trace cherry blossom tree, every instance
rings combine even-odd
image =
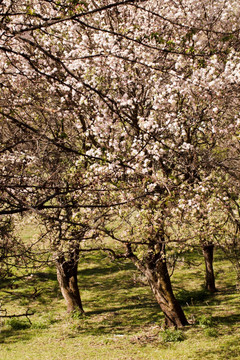
[[[132,1],[127,1],[105,4],[99,7],[97,3],[78,5],[74,1],[53,3],[46,1],[27,3],[7,1],[2,4],[2,21],[4,25],[2,29],[1,58],[2,94],[1,113],[3,126],[2,141],[2,168],[1,187],[3,191],[1,201],[1,215],[34,211],[45,219],[47,212],[48,224],[52,223],[51,211],[55,211],[55,223],[60,225],[58,239],[62,241],[63,222],[61,217],[61,224],[56,220],[63,209],[67,212],[80,207],[70,194],[83,194],[92,181],[88,181],[85,171],[75,171],[72,177],[72,170],[77,160],[79,169],[85,170],[89,161],[103,161],[99,157],[86,154],[88,136],[86,136],[88,118],[93,115],[89,103],[84,104],[84,99],[91,101],[92,94],[97,94],[101,100],[101,93],[81,78],[80,73],[85,61],[90,55],[83,56],[85,35],[81,36],[79,32],[83,26],[77,26],[78,19],[96,13],[118,6],[125,5]],[[76,283],[76,277],[78,254],[78,245],[73,246],[73,240],[71,235],[70,249],[67,245],[64,252],[59,244],[56,260],[59,280],[63,294],[67,300],[69,312],[77,305],[82,311],[80,296]],[[81,206],[93,208],[99,206],[99,196],[94,196],[93,203],[84,204],[88,196],[84,194]],[[81,53],[79,72],[75,75],[72,71],[76,62],[74,50],[78,57]],[[90,143],[97,143],[94,136],[89,135]],[[56,226],[51,227],[53,239],[54,238]],[[56,242],[52,240],[55,253],[56,251]],[[76,37],[76,46],[72,41]],[[74,232],[76,238],[76,223]]]
[[[173,242],[178,250],[200,240],[200,227],[207,229],[204,221],[210,221],[212,197],[207,197],[205,189],[215,182],[214,194],[221,188],[217,186],[223,176],[232,176],[232,160],[225,148],[239,128],[239,35],[238,22],[240,7],[237,1],[176,1],[164,0],[103,2],[89,1],[79,3],[74,1],[49,2],[45,1],[22,2],[17,1],[2,1],[1,53],[0,74],[2,86],[0,115],[4,130],[1,161],[4,171],[1,180],[2,197],[0,214],[11,214],[33,210],[46,219],[49,213],[49,223],[55,232],[62,211],[69,224],[76,218],[85,216],[84,225],[98,236],[99,231],[106,233],[126,247],[126,252],[115,255],[129,257],[146,276],[165,316],[167,326],[180,327],[188,323],[173,293],[167,266],[166,248]],[[113,223],[119,219],[126,229],[126,235],[119,235],[109,223]],[[73,260],[62,258],[61,266],[78,260],[78,244]],[[235,163],[239,156],[236,140]],[[207,199],[206,209],[202,210],[203,199]],[[76,238],[69,237],[75,245]],[[202,243],[209,240],[202,237]]]

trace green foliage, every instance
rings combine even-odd
[[[207,315],[203,315],[198,319],[198,323],[201,327],[205,328],[208,327],[212,327],[214,325],[212,317]]]
[[[219,331],[218,333],[217,329],[213,328],[206,328],[204,331],[205,336],[210,337],[215,337],[215,338],[219,336]]]
[[[78,310],[73,310],[75,311],[71,312],[70,316],[72,317],[70,318],[77,320],[77,319],[81,319],[83,317],[83,313],[82,312]]]
[[[206,68],[207,66],[206,60],[204,59],[198,59],[198,64],[199,68]]]
[[[215,338],[219,336],[219,333],[216,327],[213,319],[212,316],[208,315],[203,315],[200,317],[199,318],[197,323],[203,328],[204,328],[204,335],[207,337],[213,337]]]
[[[156,43],[160,44],[164,44],[165,42],[164,38],[161,36],[162,35],[156,32],[152,32],[150,35],[151,40],[152,39],[155,39]]]
[[[63,131],[61,132],[59,137],[62,139],[65,139],[69,136]]]
[[[176,330],[166,329],[162,334],[163,341],[166,342],[179,342],[184,340],[186,338],[181,330]]]
[[[221,39],[221,41],[226,42],[231,40],[235,37],[234,36],[233,34],[228,34],[224,35]]]
[[[26,9],[27,14],[31,16],[34,16],[36,13],[34,9],[29,6],[27,6]]]

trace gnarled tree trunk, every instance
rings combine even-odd
[[[171,327],[180,328],[189,324],[182,309],[179,303],[175,297],[173,292],[170,278],[168,270],[164,250],[162,246],[162,250],[158,252],[153,252],[148,254],[144,261],[140,261],[137,256],[131,253],[130,258],[141,272],[145,275],[158,303],[165,317],[165,327]]]
[[[66,302],[67,306],[67,312],[72,312],[76,310],[80,311],[82,314],[84,311],[82,305],[77,279],[77,274],[78,262],[74,258],[76,257],[71,254],[70,259],[66,260],[64,255],[59,256],[56,261],[57,273],[57,277],[62,294]]]
[[[206,268],[205,277],[205,286],[208,291],[212,292],[216,292],[215,282],[215,278],[213,266],[213,258],[214,248],[214,244],[210,243],[207,243],[203,245],[202,250],[204,256],[205,264],[205,270]]]
[[[151,288],[162,311],[163,311],[165,318],[165,323],[166,327],[171,327],[180,328],[188,324],[187,320],[183,311],[179,303],[175,297],[172,288],[171,282],[168,271],[166,261],[160,260],[157,266],[157,269],[150,269],[148,265],[145,273]]]

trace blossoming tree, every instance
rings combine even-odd
[[[75,1],[50,2],[42,0],[30,3],[3,1],[2,11],[0,75],[2,83],[0,113],[4,131],[2,153],[3,175],[1,179],[2,196],[0,215],[33,210],[46,219],[49,213],[56,211],[56,216],[49,216],[49,222],[55,230],[61,208],[65,210],[64,217],[74,226],[74,219],[85,217],[83,222],[96,238],[99,231],[109,235],[127,250],[114,255],[129,257],[146,276],[164,314],[167,326],[181,327],[187,324],[185,316],[173,293],[168,272],[166,249],[170,243],[183,248],[187,243],[183,228],[193,229],[192,242],[200,240],[195,218],[201,222],[211,211],[211,201],[207,201],[204,216],[198,216],[201,206],[211,177],[231,176],[232,162],[224,147],[239,129],[239,35],[238,22],[240,7],[237,1],[190,1],[172,2],[168,0],[128,1],[88,1],[79,3]],[[118,218],[124,225],[126,234],[118,234],[112,225]],[[76,254],[79,250],[79,243],[70,236],[68,240],[76,245]],[[90,235],[90,248],[95,246]],[[176,232],[176,223],[180,229]]]

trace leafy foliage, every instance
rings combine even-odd
[[[186,338],[181,330],[173,330],[167,329],[162,333],[162,337],[164,342],[179,342],[184,340]]]

